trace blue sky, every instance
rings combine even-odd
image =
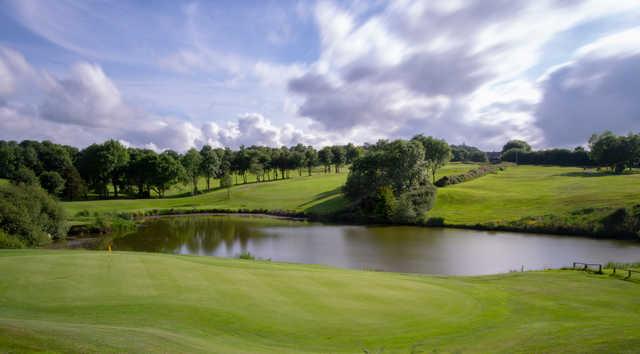
[[[243,144],[289,145],[299,143],[319,145],[349,142],[372,142],[381,138],[407,138],[419,133],[445,138],[451,143],[473,144],[485,149],[497,149],[509,138],[524,138],[538,147],[582,145],[592,133],[608,129],[622,134],[640,129],[640,104],[636,90],[640,85],[640,1],[549,0],[545,1],[464,0],[454,1],[183,1],[68,1],[0,0],[0,139],[46,139],[81,147],[113,137],[133,146],[181,150],[206,144],[236,147]]]

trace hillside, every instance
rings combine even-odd
[[[429,217],[443,217],[447,225],[470,225],[514,221],[527,217],[553,214],[570,217],[575,211],[592,210],[594,214],[580,217],[596,217],[615,208],[629,206],[640,202],[640,174],[614,175],[603,174],[578,168],[566,167],[514,166],[496,174],[491,174],[468,182],[439,189],[435,207],[430,213]],[[90,219],[76,216],[80,212],[85,210],[91,213],[112,213],[162,209],[190,210],[195,209],[254,209],[285,210],[321,214],[331,213],[343,207],[346,202],[339,191],[347,176],[347,172],[339,174],[316,174],[312,176],[295,177],[289,180],[239,185],[231,188],[231,199],[227,199],[227,191],[219,190],[195,196],[140,200],[119,200],[68,202],[63,204],[74,220]],[[440,175],[464,172],[474,165],[451,164],[444,169]]]

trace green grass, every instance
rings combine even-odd
[[[10,183],[8,179],[6,179],[0,178],[0,186],[2,185],[6,185]]]
[[[231,198],[227,200],[227,190],[218,190],[194,196],[158,199],[128,199],[69,202],[63,203],[70,216],[74,217],[80,211],[87,210],[91,213],[99,213],[148,210],[155,209],[208,209],[223,208],[232,210],[239,209],[260,209],[302,211],[325,213],[331,212],[344,205],[340,189],[346,178],[347,172],[338,174],[317,174],[310,177],[306,176],[283,180],[261,183],[251,183],[238,185],[231,188]]]
[[[493,222],[514,221],[525,217],[548,215],[567,215],[576,210],[587,208],[613,208],[629,206],[640,202],[640,174],[613,175],[584,172],[581,168],[563,167],[514,166],[496,174],[491,174],[468,182],[439,189],[434,209],[428,215],[432,217],[443,217],[446,223],[452,225],[472,225]],[[227,199],[226,190],[219,190],[195,196],[139,200],[120,200],[68,202],[63,205],[76,223],[83,219],[75,216],[79,211],[87,210],[91,213],[109,213],[164,209],[190,210],[195,209],[260,209],[283,210],[324,214],[339,210],[347,203],[339,191],[347,176],[345,172],[340,174],[315,174],[310,177],[295,177],[289,180],[233,186],[231,190],[231,199]],[[467,164],[450,164],[440,174],[460,173],[476,166]]]
[[[310,177],[303,172],[303,176],[299,176],[297,171],[291,171],[291,179],[274,181],[262,183],[255,183],[255,177],[249,175],[247,184],[240,184],[231,188],[231,198],[227,199],[227,190],[218,190],[194,196],[189,196],[191,189],[190,185],[177,185],[167,193],[167,198],[161,199],[143,199],[137,200],[129,199],[68,202],[64,203],[65,208],[72,219],[72,223],[79,223],[91,219],[75,216],[80,212],[86,210],[92,213],[110,213],[140,211],[156,209],[181,209],[185,210],[196,209],[260,209],[283,210],[324,214],[333,212],[343,207],[345,202],[339,191],[346,180],[348,173],[346,168],[339,174],[332,173],[326,174],[317,171]],[[437,177],[445,175],[464,172],[477,166],[473,164],[452,163],[442,168]],[[207,187],[205,179],[199,179],[199,187],[202,191]],[[218,180],[212,180],[211,188],[218,187]]]
[[[435,207],[429,215],[443,217],[448,224],[471,224],[515,220],[529,216],[538,216],[550,214],[561,215],[585,208],[609,208],[626,207],[640,202],[640,174],[622,175],[613,175],[584,172],[581,168],[528,166],[514,166],[496,174],[488,175],[472,181],[439,189]]]
[[[29,250],[0,252],[0,351],[97,352],[172,352],[274,353],[331,352],[356,353],[366,349],[373,353],[384,347],[384,353],[409,353],[412,347],[423,352],[542,352],[546,353],[633,352],[640,346],[640,284],[611,277],[574,271],[529,272],[479,277],[436,277],[333,269],[325,267],[203,257],[139,253]]]

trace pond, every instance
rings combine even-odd
[[[244,252],[249,252],[257,258],[278,261],[326,265],[346,268],[447,275],[478,275],[569,266],[573,262],[605,263],[610,262],[640,262],[640,243],[631,241],[601,240],[577,237],[503,232],[495,232],[442,228],[430,228],[403,226],[353,226],[335,225],[253,216],[203,216],[165,217],[147,221],[134,232],[111,240],[113,250],[156,252],[210,256],[235,257]]]

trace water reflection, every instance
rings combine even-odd
[[[421,273],[466,275],[499,273],[513,270],[555,268],[569,265],[574,261],[585,261],[603,263],[610,261],[627,262],[640,260],[640,244],[632,242],[590,239],[564,236],[538,235],[438,228],[341,226],[254,217],[222,216],[164,218],[148,222],[136,232],[114,239],[113,248],[117,250],[143,251],[232,257],[247,251],[261,258],[268,258],[279,261],[320,264],[349,268]]]

